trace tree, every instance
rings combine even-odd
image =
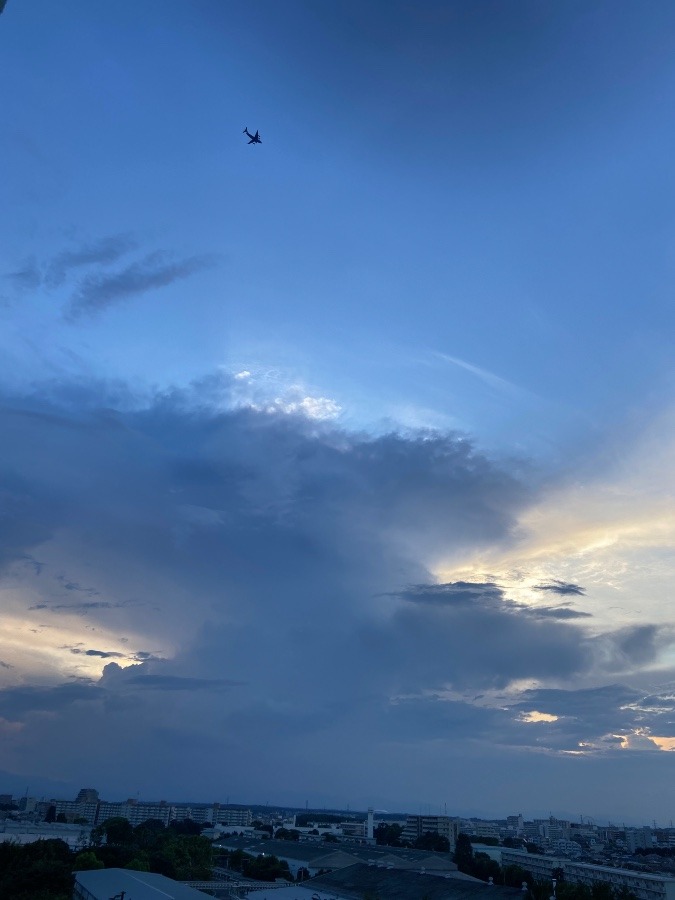
[[[454,861],[457,865],[459,870],[466,874],[471,874],[473,867],[473,851],[470,839],[468,835],[464,833],[460,833],[455,844]]]
[[[448,838],[435,832],[426,832],[414,841],[414,848],[431,851],[449,853],[449,842]]]
[[[374,830],[374,837],[378,845],[395,846],[401,846],[401,837],[403,830],[402,826],[395,823],[390,824],[384,823],[380,823]]]
[[[300,833],[297,829],[287,829],[282,827],[278,829],[275,835],[276,839],[285,840],[295,841],[299,841]]]
[[[172,821],[168,828],[176,833],[189,836],[200,835],[202,830],[200,824],[190,819],[184,819],[180,821]]]
[[[494,883],[499,883],[502,879],[502,873],[499,864],[485,853],[477,852],[474,855],[473,866],[471,874],[475,877],[487,882],[492,877]]]
[[[73,871],[81,871],[102,869],[104,868],[104,864],[92,850],[79,852],[73,862]]]
[[[529,871],[517,865],[507,865],[502,872],[503,885],[520,888],[524,882],[530,884],[532,881],[532,876]]]
[[[132,844],[133,840],[133,828],[129,821],[123,817],[120,816],[107,819],[92,831],[100,832],[105,835],[108,843],[120,846],[128,846]]]

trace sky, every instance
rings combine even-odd
[[[491,817],[517,813],[667,823],[675,808],[675,467],[675,302],[675,8],[671,3],[413,0],[166,0],[93,4],[87,0],[9,0],[0,18],[0,436],[0,788],[66,798],[91,785],[107,799],[132,797],[424,811]],[[262,144],[249,145],[243,127],[261,134]]]

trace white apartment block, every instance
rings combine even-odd
[[[214,826],[217,824],[229,826],[249,827],[252,823],[253,819],[252,813],[250,809],[234,809],[225,807],[221,807],[217,804],[214,804],[212,812],[213,817],[211,821]]]
[[[96,821],[98,805],[96,801],[93,802],[73,800],[54,800],[53,803],[57,815],[61,814],[65,815],[67,822],[72,823],[75,819],[84,818],[89,825],[93,825]]]
[[[572,883],[580,883],[591,886],[596,882],[606,883],[619,890],[624,887],[631,891],[640,900],[675,900],[675,878],[655,874],[583,863],[563,858],[533,854],[508,848],[502,848],[502,866],[517,865],[526,870],[537,880],[551,880],[556,869],[562,869],[565,879]]]
[[[401,836],[402,840],[413,842],[423,835],[428,832],[435,833],[448,838],[451,851],[454,847],[460,830],[459,820],[444,816],[408,816],[404,830]]]
[[[112,817],[122,817],[127,819],[134,827],[150,819],[160,820],[166,827],[175,817],[174,807],[164,801],[157,803],[144,803],[131,799],[123,802],[108,802],[100,801],[98,805],[97,825]]]
[[[564,864],[565,879],[590,886],[595,882],[600,881],[609,884],[618,889],[624,887],[634,893],[639,900],[675,900],[675,878],[665,877],[661,875],[587,864],[566,860]]]

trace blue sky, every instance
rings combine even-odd
[[[0,317],[3,521],[0,585],[8,626],[1,652],[0,724],[8,737],[0,758],[6,781],[44,778],[68,790],[86,780],[109,794],[211,797],[241,788],[241,800],[416,807],[423,802],[487,815],[529,810],[653,819],[672,814],[660,786],[675,757],[675,624],[669,604],[673,572],[673,367],[675,10],[671,4],[499,2],[237,2],[158,0],[137,4],[9,0],[1,19]],[[57,736],[81,728],[83,709],[98,725],[85,753]],[[108,736],[122,725],[136,737],[121,759],[107,765]],[[217,761],[231,772],[222,787],[204,776]],[[184,755],[194,758],[193,775],[175,774]],[[472,788],[450,773],[456,768],[476,773]],[[248,146],[243,127],[261,131],[262,145]],[[512,785],[501,785],[500,765],[508,759]],[[627,771],[644,790],[626,787]]]

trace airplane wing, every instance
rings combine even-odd
[[[6,5],[7,0],[0,0],[0,14],[2,13]]]

